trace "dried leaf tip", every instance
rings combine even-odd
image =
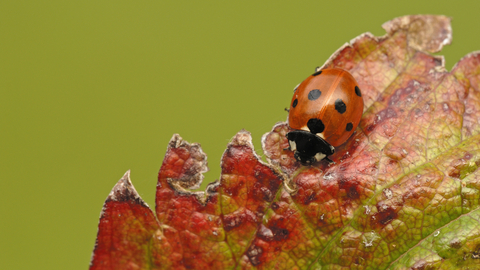
[[[229,152],[229,149],[239,147],[245,147],[249,148],[252,152],[253,156],[262,164],[269,166],[270,168],[274,168],[271,165],[267,164],[262,161],[260,156],[255,152],[255,148],[252,141],[252,137],[250,132],[245,130],[246,129],[242,129],[232,138],[226,149],[222,158],[222,167],[223,165],[223,161],[227,152]]]
[[[410,15],[396,18],[383,24],[382,27],[386,30],[388,35],[391,35],[399,30],[405,30],[409,33],[407,38],[409,46],[417,50],[431,53],[435,53],[441,51],[444,45],[451,44],[452,38],[451,18],[443,15]]]
[[[174,134],[170,140],[165,159],[170,161],[166,163],[176,164],[178,163],[181,168],[175,176],[171,175],[167,180],[170,184],[178,188],[185,189],[195,189],[199,188],[204,178],[203,173],[208,172],[207,160],[207,156],[203,151],[200,144],[196,143],[189,143],[185,141],[178,134]],[[173,168],[171,168],[173,173]]]
[[[169,143],[169,147],[174,148],[178,148],[187,144],[189,144],[188,143],[184,141],[182,137],[178,134],[174,133]]]
[[[231,144],[235,146],[247,146],[253,149],[254,147],[253,148],[251,133],[243,129],[242,128],[232,139]]]
[[[105,202],[114,201],[121,202],[130,201],[134,201],[138,204],[143,205],[147,207],[149,206],[143,201],[138,193],[134,187],[130,179],[130,170],[128,170],[112,189]]]

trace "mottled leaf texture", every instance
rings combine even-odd
[[[480,269],[480,134],[480,52],[472,53],[460,60],[450,73],[445,70],[443,57],[430,55],[451,42],[450,17],[417,15],[397,18],[384,24],[387,35],[377,38],[369,33],[360,35],[334,53],[322,67],[339,67],[347,70],[357,79],[365,102],[364,114],[355,134],[330,157],[335,163],[321,162],[304,167],[294,159],[285,136],[290,129],[287,123],[278,123],[261,140],[268,163],[263,163],[255,153],[249,132],[240,131],[228,145],[223,157],[221,178],[208,186],[205,192],[188,191],[199,186],[207,169],[206,157],[199,144],[189,144],[176,134],[170,142],[158,178],[155,215],[140,198],[131,184],[128,173],[119,181],[106,200],[100,219],[99,230],[90,269]]]

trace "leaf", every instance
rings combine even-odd
[[[91,264],[90,269],[143,269],[151,267],[151,265],[158,265],[169,266],[169,260],[167,255],[171,254],[171,247],[165,238],[155,216],[146,203],[142,200],[130,181],[130,172],[128,171],[117,183],[107,198],[100,216],[99,231],[96,242]]]
[[[204,193],[188,191],[199,186],[207,169],[205,155],[198,144],[189,144],[175,134],[170,142],[158,178],[155,216],[140,198],[131,184],[128,173],[118,182],[107,199],[101,215],[97,240],[90,269],[224,269],[243,268],[283,269],[480,269],[480,95],[480,52],[467,55],[449,73],[445,70],[443,57],[430,55],[451,42],[450,17],[418,15],[397,18],[382,25],[388,33],[381,38],[367,33],[359,36],[333,54],[323,67],[339,67],[348,70],[358,81],[365,103],[364,115],[354,135],[331,156],[337,164],[318,163],[308,167],[302,166],[294,159],[284,135],[290,130],[286,123],[278,123],[261,140],[268,163],[263,163],[255,153],[249,132],[240,131],[228,145],[222,159],[222,174],[220,180],[209,185]]]

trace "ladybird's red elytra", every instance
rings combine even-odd
[[[305,165],[324,159],[331,161],[328,157],[334,153],[336,147],[345,143],[355,130],[359,123],[363,112],[363,108],[364,104],[361,92],[355,79],[350,73],[342,69],[336,68],[330,68],[328,69],[318,70],[306,79],[295,88],[289,111],[288,124],[293,131],[289,132],[287,136],[291,150],[295,152],[295,158],[300,162]]]

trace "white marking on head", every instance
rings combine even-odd
[[[296,145],[295,141],[293,141],[289,140],[290,150],[292,151],[296,151]]]
[[[325,158],[326,156],[326,155],[322,153],[318,153],[314,156],[317,162],[318,161],[319,161]]]

